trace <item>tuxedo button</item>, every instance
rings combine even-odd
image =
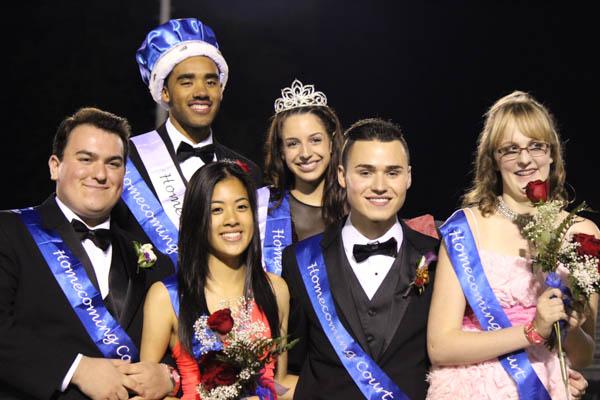
[[[374,339],[375,338],[371,335],[367,335],[366,339],[368,343],[372,342]]]
[[[376,315],[376,311],[372,309],[369,309],[368,311],[368,315],[372,317],[374,317]]]

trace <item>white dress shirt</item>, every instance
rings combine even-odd
[[[353,246],[356,244],[364,245],[369,243],[378,242],[382,243],[393,237],[397,243],[397,251],[399,251],[403,240],[403,233],[402,228],[397,219],[394,225],[384,234],[380,237],[373,240],[369,239],[358,231],[351,223],[351,215],[349,215],[342,230],[342,240],[346,256],[353,271],[368,298],[371,300],[377,291],[390,269],[395,260],[394,257],[383,255],[375,255],[371,256],[362,262],[357,262],[353,254]]]
[[[181,142],[185,142],[194,148],[202,147],[213,143],[212,130],[206,139],[196,144],[195,144],[188,138],[179,132],[175,126],[174,126],[169,117],[165,125],[167,132],[176,152]],[[186,180],[189,181],[195,172],[205,164],[200,157],[191,157],[180,163],[180,167]],[[216,153],[213,158],[213,161],[217,161]]]
[[[92,264],[100,290],[101,295],[103,299],[108,295],[109,289],[109,275],[112,256],[112,245],[105,251],[99,248],[89,239],[86,239],[81,243],[88,256]],[[92,228],[83,221],[57,197],[55,197],[57,204],[69,222],[75,219],[83,223],[90,229],[110,229],[110,217],[104,222]],[[82,354],[78,354],[64,378],[61,385],[60,389],[63,393],[68,386],[74,373],[77,368],[82,357]]]

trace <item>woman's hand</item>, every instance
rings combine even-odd
[[[542,293],[538,299],[535,318],[533,323],[535,328],[541,336],[547,338],[551,336],[554,322],[561,320],[568,320],[562,299],[562,292],[556,288],[549,288]]]
[[[571,369],[569,369],[569,389],[572,399],[581,399],[584,395],[588,386],[588,383],[581,373]]]
[[[568,319],[569,331],[571,331],[582,326],[585,322],[587,320],[588,310],[584,309],[574,309],[568,314]]]

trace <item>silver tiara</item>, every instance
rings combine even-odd
[[[309,106],[327,106],[327,99],[324,93],[319,91],[314,91],[314,85],[304,85],[297,79],[295,79],[290,88],[287,87],[281,90],[282,97],[275,100],[274,106],[275,114],[288,110],[300,107]]]

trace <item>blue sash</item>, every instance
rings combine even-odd
[[[263,258],[266,271],[279,275],[281,275],[282,267],[282,253],[285,248],[292,243],[292,222],[289,201],[289,192],[286,191],[281,203],[279,207],[275,208],[276,201],[270,201],[268,207],[264,241],[263,246]]]
[[[124,185],[121,197],[132,213],[137,221],[156,248],[163,253],[168,255],[177,270],[178,264],[178,229],[173,224],[166,214],[163,208],[150,189],[131,160],[127,159],[126,172],[124,179]]]
[[[338,318],[329,284],[324,260],[320,245],[322,235],[320,234],[296,243],[296,256],[300,272],[313,308],[327,337],[345,368],[366,399],[372,400],[377,399],[409,399],[375,362],[366,354],[345,329]]]
[[[112,316],[106,308],[99,292],[90,281],[81,262],[77,260],[58,234],[43,228],[39,214],[34,208],[21,209],[12,211],[20,217],[32,236],[66,298],[91,338],[105,358],[119,358],[125,360],[138,361],[138,352],[137,348],[125,331]]]
[[[457,210],[440,228],[449,257],[462,288],[466,299],[482,327],[484,331],[493,331],[513,326],[496,298],[483,270],[473,235],[463,210]],[[533,369],[524,350],[520,350],[499,357],[500,363],[516,384],[520,400],[533,399],[539,400],[551,398]]]

